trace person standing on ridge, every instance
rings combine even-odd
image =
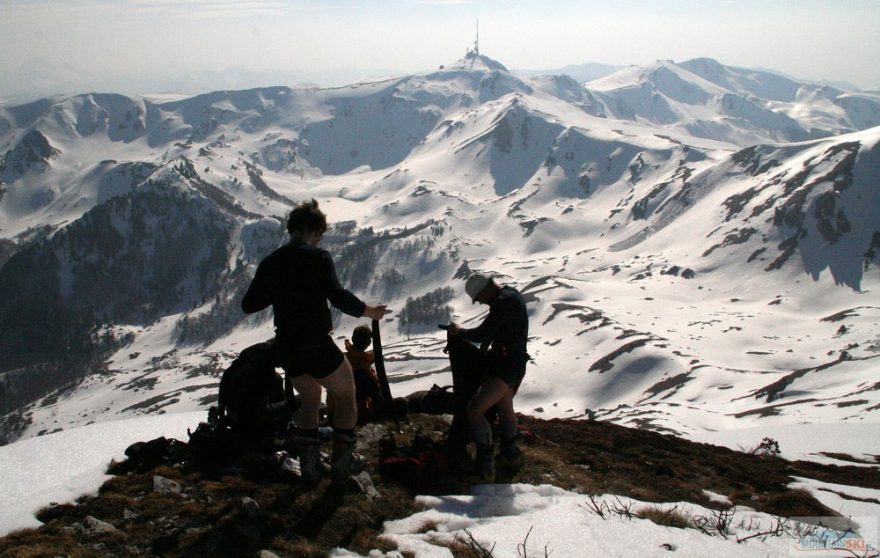
[[[331,255],[317,246],[327,229],[326,215],[319,209],[317,200],[302,202],[292,210],[287,221],[290,242],[273,252],[260,262],[255,275],[241,303],[244,313],[255,313],[272,305],[276,332],[277,359],[287,378],[302,398],[296,417],[297,426],[295,440],[300,456],[301,476],[304,486],[314,486],[320,481],[319,411],[323,386],[335,401],[333,445],[331,464],[333,483],[341,486],[351,474],[357,417],[355,390],[351,366],[330,336],[332,321],[328,302],[346,314],[378,320],[388,313],[387,306],[366,304],[340,284]]]
[[[489,306],[488,314],[482,323],[474,328],[463,328],[454,323],[449,324],[448,333],[451,339],[459,339],[488,346],[488,350],[481,362],[485,374],[481,383],[467,403],[465,411],[472,438],[476,445],[476,456],[475,465],[479,473],[485,476],[494,475],[494,451],[492,429],[486,417],[487,410],[497,405],[500,422],[500,457],[512,460],[517,459],[521,453],[516,443],[518,427],[513,404],[513,399],[524,377],[528,359],[527,346],[529,323],[525,302],[522,296],[515,288],[508,286],[499,286],[489,274],[473,273],[466,281],[465,290],[472,300]]]

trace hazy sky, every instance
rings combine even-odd
[[[479,17],[481,51],[512,69],[555,69],[570,64],[596,62],[616,65],[643,64],[660,58],[681,61],[696,57],[712,57],[727,65],[772,68],[803,79],[845,80],[861,87],[880,87],[880,0],[618,0],[612,1],[570,0],[381,0],[371,1],[325,0],[0,0],[0,72],[32,80],[26,69],[48,66],[58,73],[103,76],[136,76],[145,80],[237,68],[253,71],[315,71],[342,68],[404,72],[428,70],[461,58],[474,39],[476,21]]]

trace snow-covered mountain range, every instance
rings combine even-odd
[[[877,421],[880,396],[875,372],[880,354],[880,305],[873,293],[880,279],[880,97],[793,82],[769,73],[740,70],[706,59],[628,68],[583,85],[566,76],[516,77],[488,56],[471,56],[430,73],[330,89],[268,88],[219,92],[168,102],[109,94],[86,94],[0,108],[0,306],[0,403],[7,440],[134,415],[205,409],[216,397],[219,374],[241,348],[272,336],[270,312],[245,319],[238,305],[258,261],[285,240],[284,217],[295,201],[315,196],[335,224],[323,244],[335,254],[342,282],[368,301],[386,301],[395,311],[384,324],[385,351],[395,396],[451,381],[437,322],[477,323],[483,312],[465,298],[462,279],[471,271],[489,271],[522,290],[530,304],[533,361],[516,402],[520,410],[541,416],[592,417],[695,436],[710,430],[801,422]],[[358,321],[341,316],[335,335],[346,338]]]

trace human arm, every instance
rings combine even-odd
[[[387,309],[387,305],[382,304],[378,305],[373,305],[365,304],[365,308],[362,316],[370,318],[372,320],[379,320],[392,311]]]
[[[261,263],[250,285],[241,302],[242,311],[248,314],[260,311],[271,305],[272,301],[266,285],[266,272],[262,263]]]
[[[324,268],[324,279],[326,287],[326,297],[332,305],[344,313],[356,317],[362,317],[368,306],[362,301],[358,297],[342,286],[337,274],[331,255],[326,251],[322,251],[320,259],[322,267]]]
[[[327,297],[332,305],[347,314],[357,317],[367,317],[373,320],[377,320],[381,319],[390,312],[384,304],[375,305],[367,304],[362,301],[355,295],[342,286],[335,270],[335,266],[329,253],[324,252],[324,264],[326,267],[328,279],[329,289]]]

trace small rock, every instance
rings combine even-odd
[[[282,470],[288,473],[292,473],[298,475],[300,474],[299,463],[296,459],[289,457],[285,457],[281,465]]]
[[[358,451],[364,451],[362,447],[375,447],[387,436],[389,431],[388,427],[382,424],[374,423],[370,423],[358,429]]]
[[[107,522],[98,519],[92,516],[86,516],[82,523],[82,533],[85,535],[98,535],[103,534],[122,533],[115,526]]]
[[[160,494],[181,494],[182,490],[179,483],[158,475],[154,475],[153,480],[153,491]]]
[[[244,497],[241,501],[241,507],[245,514],[249,517],[254,518],[258,517],[261,513],[261,509],[257,501],[252,498],[248,497]]]
[[[141,515],[139,513],[135,511],[128,508],[123,509],[123,519],[126,520],[132,520],[137,518]]]
[[[256,553],[255,558],[280,558],[277,554],[269,550],[261,550]]]
[[[369,500],[376,498],[380,495],[367,471],[363,471],[351,477],[352,479],[357,486],[359,492],[363,493]]]

